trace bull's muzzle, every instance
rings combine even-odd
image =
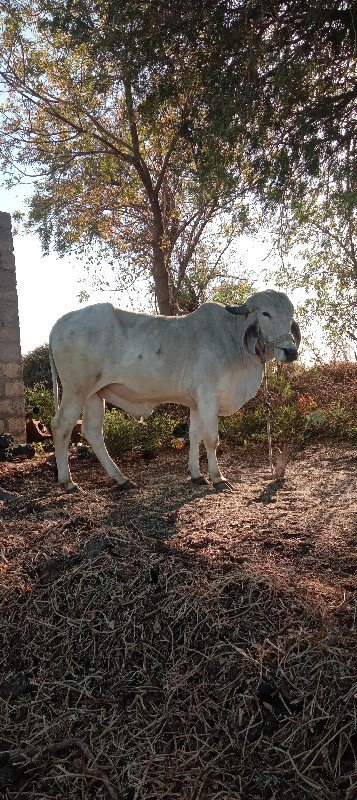
[[[285,361],[288,362],[293,362],[297,360],[298,356],[298,351],[296,347],[290,346],[292,347],[285,347],[281,349],[283,350],[285,357]]]

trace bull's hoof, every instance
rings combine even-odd
[[[205,476],[200,476],[196,477],[191,477],[191,482],[195,485],[208,485],[208,481],[203,477]]]
[[[225,480],[221,480],[221,481],[214,483],[213,484],[214,489],[219,492],[225,492],[223,491],[232,492],[234,491],[234,487],[229,482]]]
[[[80,487],[76,484],[72,482],[67,483],[69,484],[59,484],[59,488],[69,494],[79,492],[81,491]]]
[[[127,491],[136,488],[136,484],[130,480],[128,478],[124,483],[118,484],[117,483],[117,488],[121,491]]]

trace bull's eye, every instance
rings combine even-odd
[[[267,312],[262,312],[262,316],[263,315],[269,318],[270,319],[271,319],[271,315]]]

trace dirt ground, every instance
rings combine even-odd
[[[17,504],[4,504],[0,512],[0,543],[1,607],[3,613],[0,688],[1,709],[7,720],[0,735],[0,798],[116,798],[122,800],[180,797],[195,800],[275,800],[306,797],[352,800],[357,796],[355,713],[350,705],[356,695],[355,666],[357,504],[356,485],[357,451],[346,443],[312,445],[292,458],[284,480],[272,481],[264,455],[223,451],[219,460],[235,491],[218,493],[209,486],[193,487],[187,477],[187,451],[167,451],[146,462],[139,452],[127,454],[119,461],[126,475],[137,483],[137,489],[120,494],[97,462],[71,458],[71,472],[82,491],[67,496],[58,489],[43,455],[36,460],[0,464],[0,486],[21,496]],[[109,592],[103,600],[115,615],[138,593],[138,619],[144,619],[141,642],[146,642],[150,614],[157,622],[150,622],[150,648],[161,627],[164,645],[155,644],[159,667],[152,661],[149,680],[155,685],[155,670],[167,670],[166,641],[162,620],[152,597],[165,576],[167,599],[174,581],[176,610],[190,597],[190,612],[176,611],[186,629],[206,614],[196,598],[210,599],[210,615],[214,614],[211,597],[222,597],[221,614],[229,613],[240,580],[252,608],[246,621],[245,646],[242,632],[225,630],[221,617],[212,617],[206,631],[216,631],[212,652],[208,633],[206,659],[210,661],[202,713],[192,711],[192,688],[180,708],[191,737],[189,746],[177,745],[175,769],[166,765],[156,720],[173,705],[173,692],[158,701],[146,724],[144,712],[131,695],[124,709],[117,710],[118,725],[127,731],[128,763],[117,763],[113,754],[113,693],[118,692],[118,675],[114,690],[112,650],[105,668],[100,651],[101,688],[89,691],[82,686],[82,699],[69,704],[68,695],[72,685],[59,652],[64,632],[61,619],[55,624],[46,609],[68,617],[67,633],[87,611],[69,611],[68,598],[80,581],[82,594],[92,598],[98,575],[113,575],[110,558],[119,557],[114,586],[128,586],[115,609]],[[215,746],[207,715],[210,702],[221,706],[220,695],[209,694],[217,676],[212,665],[223,640],[233,642],[237,652],[252,653],[258,639],[267,648],[274,645],[274,657],[255,674],[253,665],[244,678],[220,665],[221,684],[232,686],[228,707],[249,690],[251,722],[244,724],[247,700],[234,721],[237,731],[232,754],[229,749],[229,707]],[[278,648],[299,639],[302,630],[306,636],[306,667],[273,669]],[[49,630],[50,644],[42,652],[36,631],[29,622],[36,603],[36,613]],[[291,720],[283,733],[278,705],[290,693]],[[138,730],[150,726],[153,739],[149,739],[150,760],[140,751]],[[93,698],[88,707],[95,718],[81,726],[78,720],[86,696]],[[63,739],[63,751],[76,747],[82,752],[68,756],[60,752],[54,767],[51,753]],[[310,721],[296,721],[291,703],[303,703]],[[54,599],[66,584],[66,613]],[[58,725],[65,703],[73,709],[66,724]],[[339,672],[331,678],[329,670],[337,652],[340,660]],[[205,649],[190,640],[189,659]],[[217,763],[214,746],[232,760]],[[55,672],[54,659],[62,664],[63,683]],[[254,601],[257,605],[257,637],[248,632],[255,626]],[[178,752],[188,752],[180,773]],[[54,683],[62,685],[57,700],[52,696]],[[173,686],[183,662],[177,657]],[[325,699],[334,680],[334,699]],[[308,693],[304,681],[308,673],[311,686]],[[260,725],[260,739],[250,732]],[[238,730],[247,731],[242,745]],[[201,747],[211,747],[209,760]],[[94,621],[101,600],[91,612]],[[323,685],[325,701],[317,699]],[[331,642],[331,657],[324,649]]]
[[[147,463],[140,455],[125,454],[120,461],[124,471],[138,485],[134,491],[120,493],[96,461],[71,459],[72,476],[83,491],[73,495],[64,495],[55,485],[52,470],[45,464],[46,458],[1,465],[1,485],[10,491],[18,492],[24,499],[19,508],[11,506],[3,509],[2,533],[18,538],[18,546],[26,546],[27,556],[41,558],[41,542],[57,551],[71,551],[70,536],[62,534],[69,529],[81,532],[84,538],[110,526],[132,528],[170,542],[171,546],[187,554],[194,551],[215,564],[245,564],[256,573],[281,577],[343,612],[343,597],[356,589],[357,501],[357,450],[345,444],[313,446],[297,454],[288,466],[286,477],[283,481],[273,481],[261,455],[223,453],[220,457],[221,468],[234,486],[234,493],[217,493],[210,487],[193,487],[187,477],[187,451],[166,451]],[[54,521],[56,525],[55,537],[47,535]],[[17,548],[12,546],[11,552],[16,556]],[[7,567],[11,571],[11,555]]]

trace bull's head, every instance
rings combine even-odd
[[[293,318],[289,330],[277,336],[275,334],[272,316],[268,311],[264,311],[254,304],[254,307],[250,308],[247,303],[237,306],[225,306],[228,312],[238,316],[242,316],[248,321],[243,336],[243,346],[246,352],[252,355],[258,355],[263,362],[274,357],[279,361],[292,361],[296,360],[301,339],[300,329],[298,324]]]

